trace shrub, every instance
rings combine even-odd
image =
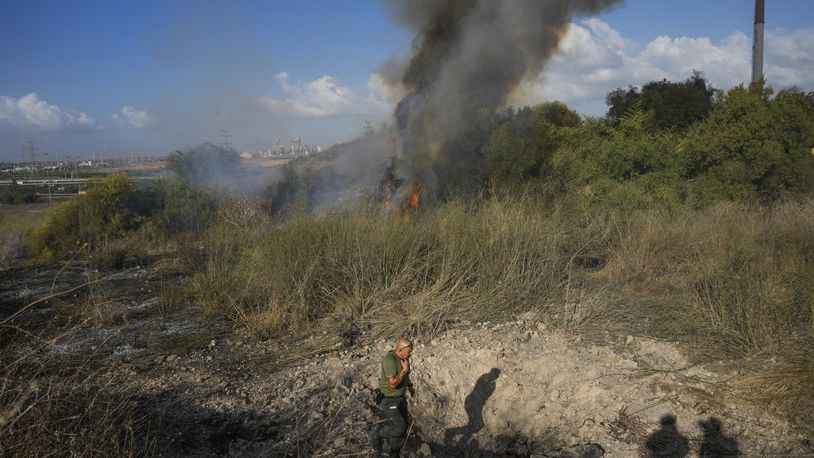
[[[209,143],[203,143],[186,149],[173,151],[167,158],[168,168],[173,171],[180,177],[194,185],[203,185],[219,187],[233,179],[240,165],[240,157],[234,149],[223,147]]]
[[[685,129],[706,117],[712,108],[715,91],[708,83],[702,73],[697,71],[685,81],[676,83],[665,80],[648,82],[640,89],[631,86],[626,89],[619,88],[609,93],[606,98],[606,102],[609,108],[607,116],[611,123],[616,124],[632,109],[638,106],[646,113],[651,122],[651,126],[656,129],[665,129],[672,128]]]
[[[29,187],[18,185],[15,181],[9,186],[0,188],[0,204],[19,204],[32,203],[38,201],[36,193],[33,187]]]
[[[557,127],[545,118],[543,110],[537,111],[526,108],[519,111],[512,121],[501,124],[492,132],[485,150],[485,164],[486,172],[493,181],[498,183],[517,184],[531,178],[538,177],[543,173],[549,159],[560,142]]]
[[[133,244],[113,242],[131,237],[140,229],[147,238],[158,238],[190,232],[201,232],[208,223],[216,204],[214,198],[207,192],[197,189],[177,180],[159,180],[139,190],[125,174],[115,174],[92,185],[85,195],[58,205],[48,214],[44,223],[32,231],[29,238],[32,251],[42,261],[47,262],[64,257],[81,246],[91,251],[106,247],[111,248],[102,250],[100,259],[106,259],[103,264],[120,265],[125,257],[136,252],[128,251],[124,252],[119,249]]]
[[[153,238],[169,237],[185,233],[199,234],[209,225],[218,204],[212,192],[193,187],[184,181],[161,178],[156,180],[140,193],[139,206],[138,210],[142,215],[143,225],[142,229],[144,233]]]
[[[416,221],[406,222],[398,215],[343,214],[314,218],[301,216],[284,226],[267,231],[219,224],[206,232],[206,258],[195,280],[204,301],[214,313],[225,313],[244,322],[259,335],[267,336],[300,330],[331,315],[339,322],[378,333],[429,332],[457,318],[480,316],[486,319],[526,307],[543,306],[546,297],[552,297],[566,283],[568,263],[575,257],[573,250],[591,251],[590,244],[569,240],[556,214],[545,218],[532,198],[497,197],[471,203],[456,200],[429,211]],[[596,232],[588,228],[572,236],[594,238]]]
[[[711,200],[734,199],[754,196],[769,200],[775,200],[784,196],[810,193],[814,188],[814,156],[810,153],[814,141],[814,118],[803,100],[787,92],[771,99],[771,90],[761,87],[747,88],[739,86],[725,93],[716,104],[708,120],[692,129],[679,148],[686,177],[703,182],[700,186],[690,187],[691,198],[703,204]]]

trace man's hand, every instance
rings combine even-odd
[[[417,397],[416,396],[415,392],[416,392],[414,387],[413,386],[409,386],[408,388],[411,396],[413,398]]]
[[[410,366],[409,361],[410,360],[404,359],[402,360],[401,361],[402,367],[402,371],[400,371],[404,374],[408,374],[410,370]]]

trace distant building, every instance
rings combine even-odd
[[[258,150],[255,157],[270,158],[286,158],[302,156],[308,156],[308,155],[322,152],[322,147],[318,145],[309,145],[303,142],[302,137],[298,137],[294,139],[293,138],[291,147],[287,149],[280,143],[279,139],[275,139],[275,144],[272,148]]]

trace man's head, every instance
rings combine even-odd
[[[413,349],[413,345],[409,340],[405,338],[400,338],[397,343],[394,351],[397,356],[402,359],[408,359],[411,355]]]

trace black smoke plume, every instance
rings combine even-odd
[[[537,76],[555,52],[573,17],[593,14],[618,4],[621,0],[384,0],[397,21],[414,31],[413,51],[400,82],[407,94],[399,103],[394,114],[398,133],[397,148],[400,159],[398,171],[403,187],[419,181],[433,193],[441,193],[449,182],[464,184],[472,178],[470,165],[478,163],[478,149],[468,138],[479,114],[490,113],[504,105],[511,91],[525,79]]]
[[[463,193],[478,190],[483,178],[482,148],[492,131],[495,112],[504,105],[512,90],[525,80],[537,77],[557,49],[573,17],[590,15],[623,2],[619,0],[383,0],[397,21],[415,33],[411,56],[405,61],[389,60],[380,71],[395,93],[405,94],[395,109],[393,127],[379,130],[349,143],[332,148],[318,158],[292,162],[284,175],[265,190],[271,207],[283,213],[288,208],[302,202],[310,210],[320,212],[351,206],[373,190],[373,201],[384,202],[384,207],[401,208],[418,186],[422,191],[422,201],[433,200],[451,188]]]

